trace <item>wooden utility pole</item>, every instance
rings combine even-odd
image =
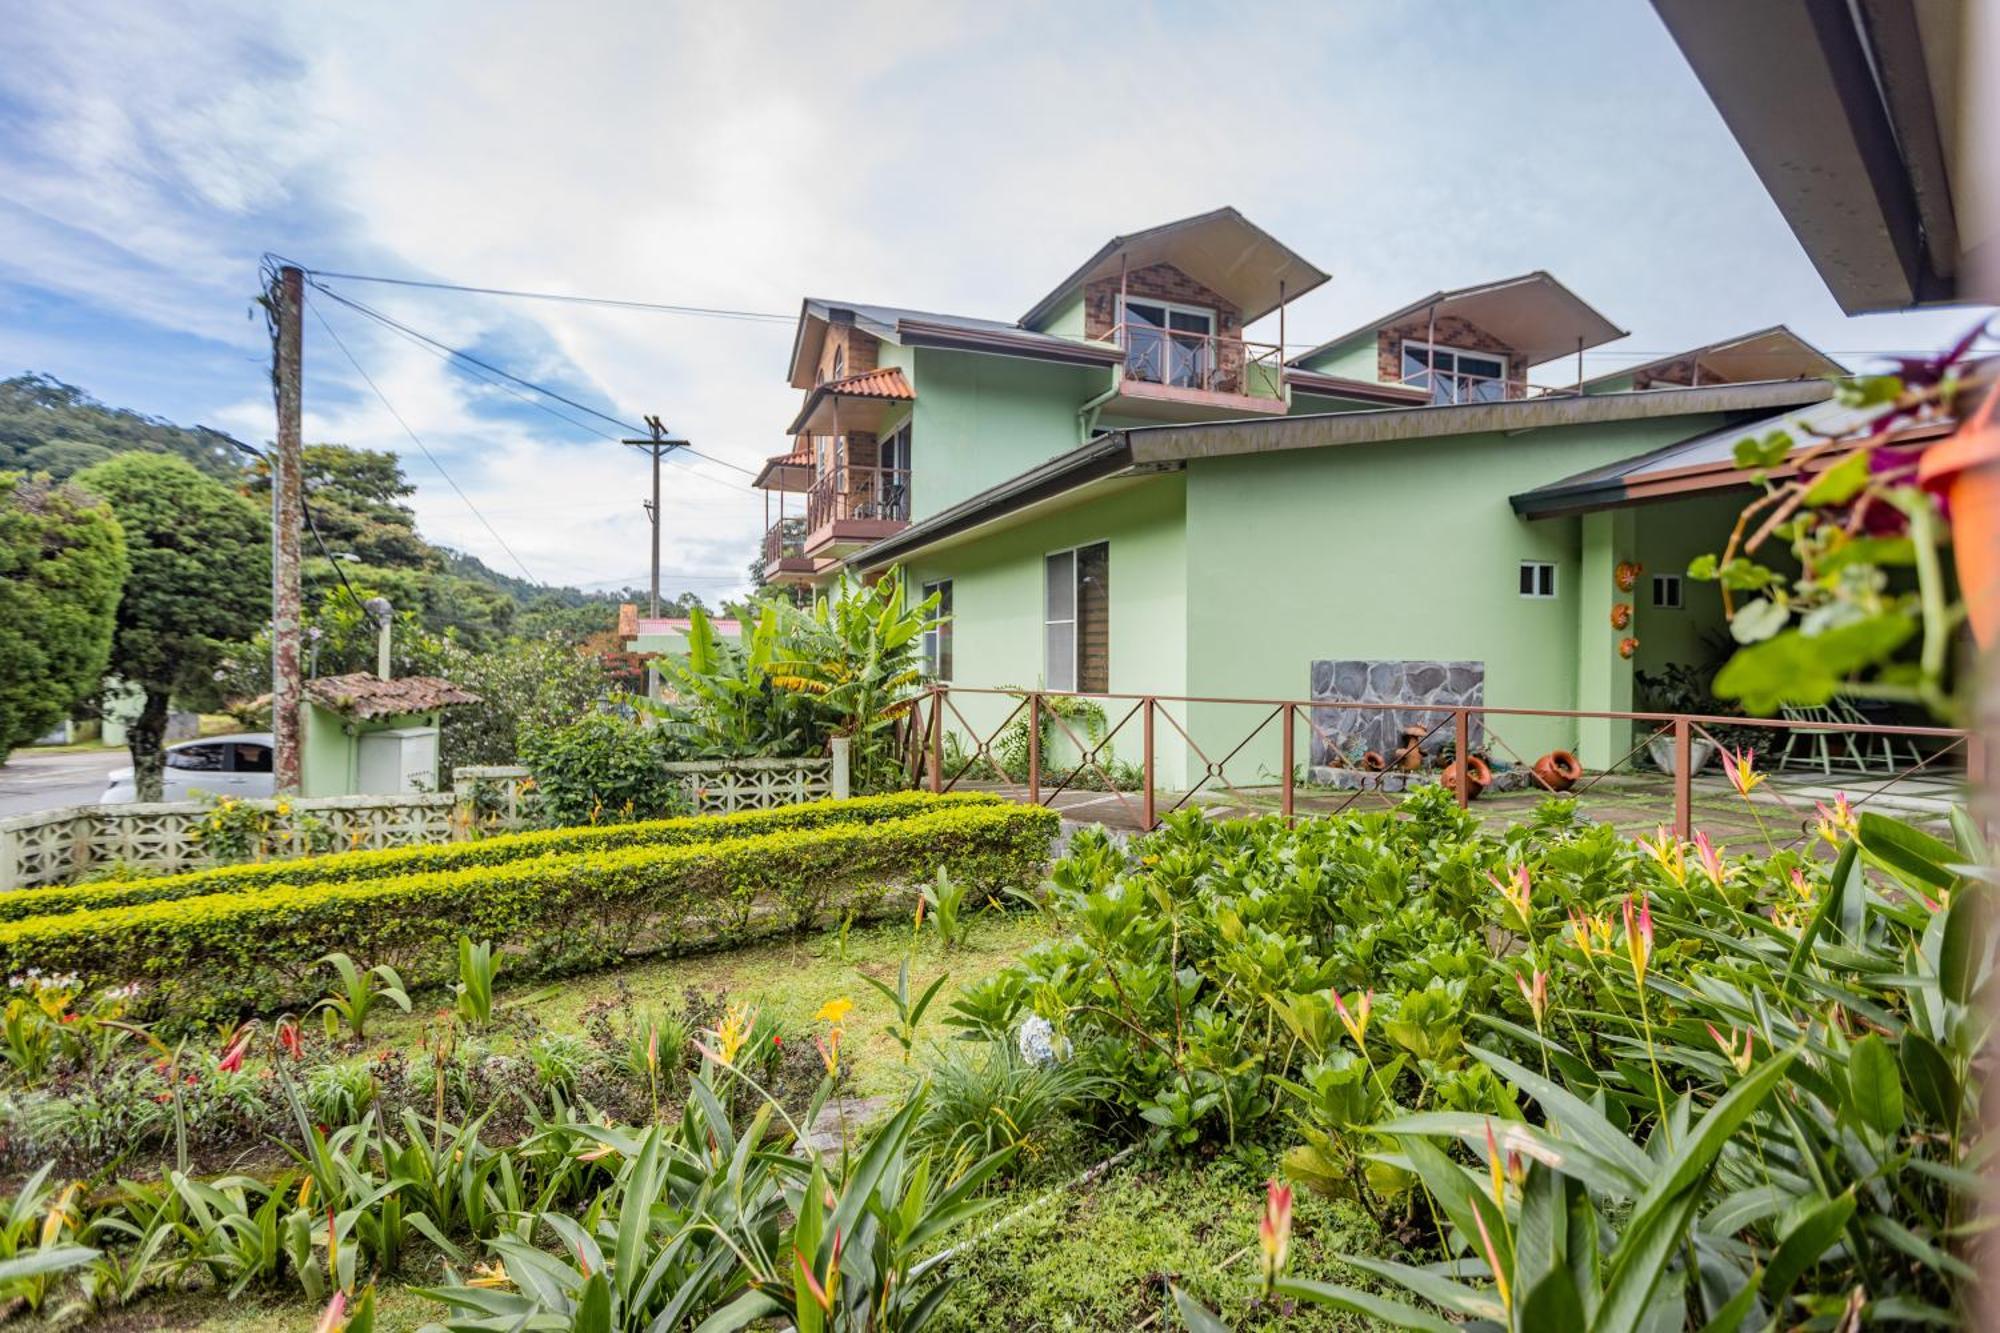
[[[652,498],[647,508],[651,522],[651,549],[649,618],[659,617],[661,510],[661,461],[664,455],[675,449],[689,446],[687,440],[670,438],[660,418],[655,415],[644,418],[649,434],[646,438],[620,440],[623,444],[641,449],[652,456]]]
[[[298,795],[301,784],[300,720],[303,680],[301,661],[301,586],[302,442],[301,438],[303,274],[297,266],[279,266],[267,294],[274,330],[274,391],[277,419],[273,474],[273,523],[272,710],[274,745],[274,785],[278,796]]]

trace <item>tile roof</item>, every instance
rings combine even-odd
[[[914,400],[916,395],[899,367],[883,367],[850,375],[840,379],[828,381],[817,387],[816,391],[831,395],[899,400]]]
[[[312,700],[326,707],[364,719],[400,714],[425,712],[448,706],[482,703],[481,697],[439,677],[413,676],[383,680],[368,671],[342,675],[315,678],[306,682],[305,691]]]

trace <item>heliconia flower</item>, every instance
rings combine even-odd
[[[1852,838],[1858,830],[1858,823],[1845,791],[1836,793],[1834,803],[1830,806],[1823,802],[1816,802],[1815,809],[1818,817],[1816,829],[1819,836],[1834,846],[1838,846],[1844,838]]]
[[[649,1028],[646,1052],[646,1062],[649,1074],[657,1074],[659,1063],[659,1033],[657,1027]]]
[[[1765,780],[1765,775],[1754,770],[1755,749],[1746,749],[1739,751],[1723,748],[1720,752],[1723,765],[1731,783],[1740,796],[1747,798],[1753,790]]]
[[[512,1280],[505,1267],[504,1262],[496,1261],[492,1264],[476,1263],[473,1270],[474,1275],[465,1285],[476,1288],[496,1288],[511,1285]]]
[[[795,1246],[795,1255],[803,1277],[814,1300],[822,1310],[829,1313],[838,1287],[840,1254],[842,1243],[841,1233],[837,1230],[833,1234],[832,1254],[827,1283],[823,1286],[802,1251]]]
[[[1504,1308],[1511,1310],[1511,1291],[1508,1279],[1501,1265],[1499,1254],[1495,1246],[1481,1210],[1475,1207],[1474,1218],[1497,1291]]]
[[[1365,1037],[1372,1009],[1372,989],[1362,994],[1351,1012],[1338,990],[1331,991],[1332,1001],[1338,1016],[1345,1029],[1358,1046],[1365,1048]]]
[[[1718,888],[1722,886],[1728,874],[1723,858],[1725,849],[1712,844],[1704,831],[1697,831],[1695,838],[1697,859],[1703,870]]]
[[[79,1185],[73,1182],[52,1203],[44,1219],[40,1235],[40,1244],[45,1249],[53,1245],[60,1235],[65,1224],[69,1222],[71,1205],[79,1190]]]
[[[1626,948],[1634,970],[1635,981],[1642,984],[1649,964],[1653,946],[1654,933],[1649,901],[1639,894],[1622,904],[1626,938]]]
[[[1489,871],[1488,878],[1500,892],[1504,900],[1515,909],[1524,925],[1531,921],[1531,882],[1527,865],[1516,865],[1505,880]]]
[[[334,1209],[326,1209],[327,1226],[327,1265],[329,1274],[338,1274],[339,1237],[337,1227],[337,1216]]]
[[[315,1327],[315,1333],[336,1333],[344,1327],[347,1296],[344,1291],[336,1290]]]
[[[825,1039],[815,1036],[814,1040],[821,1052],[823,1061],[829,1075],[837,1074],[839,1063],[839,1045],[842,1031],[836,1027],[829,1035],[829,1039]]]
[[[1649,853],[1667,876],[1678,886],[1685,886],[1686,874],[1685,846],[1677,839],[1672,837],[1664,825],[1658,826],[1656,840],[1649,841],[1642,838],[1638,840],[1640,846]]]
[[[1292,1226],[1293,1190],[1272,1178],[1267,1183],[1267,1195],[1264,1211],[1258,1225],[1258,1239],[1262,1254],[1261,1260],[1265,1291],[1269,1292],[1286,1265]]]
[[[1741,1050],[1738,1052],[1737,1031],[1733,1026],[1727,1038],[1711,1024],[1706,1024],[1707,1031],[1740,1075],[1747,1074],[1753,1061],[1754,1030],[1746,1030],[1742,1033]]]
[[[309,1205],[313,1190],[314,1178],[308,1173],[302,1178],[295,1202],[297,1208],[304,1209]]]
[[[1532,973],[1532,984],[1529,977],[1521,974],[1516,975],[1517,984],[1537,1023],[1543,1019],[1547,1003],[1547,988],[1548,976],[1545,971],[1538,969]]]

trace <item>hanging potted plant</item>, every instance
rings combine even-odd
[[[1713,714],[1721,708],[1710,693],[1706,671],[1689,664],[1669,664],[1659,673],[1635,672],[1634,680],[1640,691],[1643,711],[1660,713]],[[1647,743],[1648,755],[1660,772],[1675,774],[1675,745],[1670,731],[1652,737]],[[1715,754],[1715,742],[1695,734],[1689,741],[1690,774],[1699,774]]]

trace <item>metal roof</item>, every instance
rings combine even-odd
[[[1327,341],[1287,362],[1299,367],[1337,345],[1432,310],[1466,318],[1535,364],[1601,345],[1628,334],[1543,269],[1522,275],[1463,288],[1433,292],[1395,311]]]
[[[1591,386],[1624,376],[1633,376],[1688,360],[1714,363],[1710,368],[1718,370],[1715,382],[1744,382],[1792,377],[1772,372],[1785,369],[1780,363],[1789,360],[1800,367],[1813,367],[1798,378],[1846,374],[1848,369],[1782,323],[1688,349],[1633,366],[1608,371],[1583,381],[1587,391]],[[1732,363],[1751,373],[1733,374],[1726,373]]]

